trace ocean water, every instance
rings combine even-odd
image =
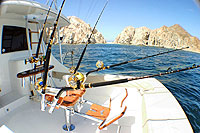
[[[160,81],[167,87],[176,98],[179,102],[186,114],[190,122],[195,133],[200,133],[200,68],[190,70],[160,77],[155,77]],[[191,52],[181,51],[178,51],[167,54],[161,55],[154,57],[134,62],[113,68],[95,73],[96,74],[115,74],[137,76],[141,76],[154,74],[166,71],[170,66],[173,69],[175,69],[191,66],[194,64],[200,64],[200,54]],[[141,46],[126,45],[112,44],[90,44],[88,46],[80,67],[78,71],[85,73],[91,70],[96,69],[96,62],[99,60],[103,61],[105,66],[114,64],[119,63],[125,61],[131,60],[165,51],[172,50],[170,49],[153,47]],[[83,50],[86,45],[62,45],[63,53],[67,53],[63,64],[67,67],[71,67],[72,65],[76,65]],[[52,51],[53,55],[60,61],[59,52],[59,46],[53,46]],[[71,57],[71,51],[74,51],[73,60],[72,62]]]

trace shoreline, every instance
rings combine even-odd
[[[167,47],[162,47],[164,46],[160,47],[155,45],[156,46],[143,45],[139,45],[127,44],[123,44],[111,42],[106,42],[108,43],[96,43],[91,45],[100,44],[109,44],[122,45],[126,45],[135,46],[139,46],[152,47],[162,48],[171,49],[179,49],[181,48]],[[192,52],[200,54],[200,50],[198,50],[196,51],[189,48],[190,49],[184,49],[184,51]],[[70,44],[62,43],[62,45],[85,45],[85,43],[81,44]],[[54,45],[58,45],[60,44],[56,44]]]

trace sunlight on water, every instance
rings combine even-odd
[[[195,133],[200,131],[200,68],[192,70],[164,76],[156,78],[160,81],[168,88],[177,99],[186,113]],[[165,72],[169,67],[177,69],[182,68],[186,66],[191,66],[194,64],[200,64],[200,54],[195,53],[191,52],[181,51],[177,51],[175,52],[134,62],[96,73],[94,74],[116,74],[136,76],[141,76],[155,74],[161,72]],[[138,46],[128,45],[104,44],[97,44],[93,45],[88,45],[86,53],[83,59],[80,67],[80,71],[85,73],[91,70],[96,69],[96,61],[101,60],[104,62],[105,66],[118,63],[125,61],[131,60],[150,55],[155,54],[169,50],[169,49],[153,47]],[[73,62],[75,66],[78,61],[83,49],[85,45],[62,45],[63,53],[69,52],[64,61],[65,67],[71,67],[72,65],[71,59],[71,55],[70,51],[74,51]],[[59,46],[53,46],[53,53],[56,58],[60,61],[59,52]]]

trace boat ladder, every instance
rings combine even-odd
[[[40,33],[41,25],[39,21],[36,20],[38,19],[33,19],[35,20],[27,20],[27,27],[29,31],[30,45],[30,46],[32,50],[33,51],[34,49],[34,52],[32,54],[32,56],[35,56],[36,55],[36,51],[38,43],[39,43],[39,39]],[[43,55],[44,51],[44,46],[43,44],[41,48],[40,46],[40,50],[39,55]]]

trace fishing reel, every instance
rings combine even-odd
[[[29,63],[27,62],[32,63],[36,63],[40,61],[41,62],[45,61],[45,56],[41,56],[38,58],[37,58],[33,56],[34,57],[31,57],[27,59],[25,59],[25,64]]]
[[[35,84],[35,88],[39,91],[42,89],[43,85],[43,79],[42,78],[38,78],[36,83]]]
[[[27,62],[32,63],[36,63],[40,60],[39,59],[33,56],[34,57],[27,58],[29,59],[25,59],[25,64],[29,63]]]
[[[75,70],[75,67],[73,65],[69,70],[70,73],[73,74]]]
[[[41,56],[40,55],[39,60],[42,64],[43,61],[45,61],[45,56]]]
[[[78,72],[68,77],[68,79],[66,79],[67,84],[75,90],[76,89],[82,89],[80,90],[84,89],[84,85],[83,85],[86,79],[85,75],[81,74],[83,73]]]
[[[96,66],[98,69],[102,69],[104,66],[104,65],[103,61],[98,60],[96,64]]]

